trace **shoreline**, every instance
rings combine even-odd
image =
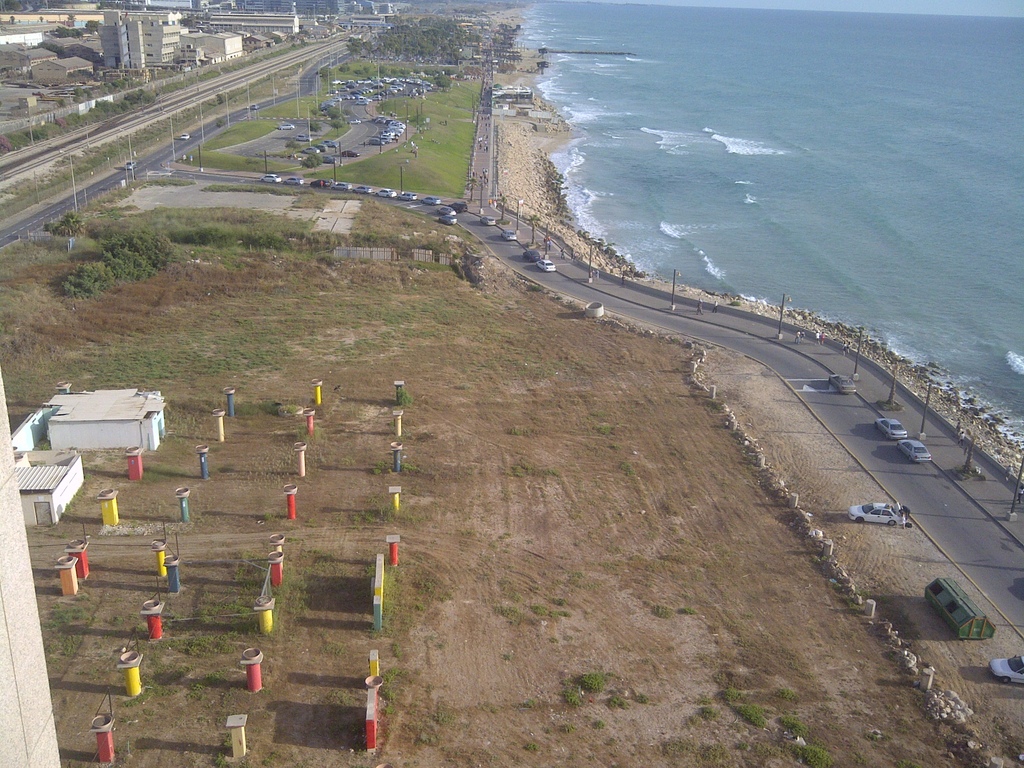
[[[519,69],[495,78],[506,85],[524,85],[534,89],[532,109],[549,112],[554,116],[548,125],[528,117],[495,121],[495,144],[501,193],[510,201],[523,200],[524,223],[528,214],[540,217],[539,235],[548,230],[576,253],[592,261],[596,269],[665,287],[671,282],[660,275],[644,272],[602,240],[583,230],[568,205],[565,180],[551,158],[581,138],[554,106],[536,94],[538,53],[524,49]],[[929,408],[953,425],[961,425],[974,439],[976,444],[1006,469],[1007,477],[1014,477],[1024,458],[1024,435],[1010,427],[1008,416],[970,390],[957,387],[950,374],[935,363],[921,363],[898,355],[881,342],[865,334],[860,355],[887,369],[899,368],[899,382],[923,402],[930,382],[932,390]],[[787,309],[785,322],[811,333],[824,332],[829,339],[857,350],[861,329],[842,322],[830,321],[812,310]],[[747,297],[708,291],[677,282],[676,295],[692,299],[715,300],[763,316],[778,316],[779,308]]]

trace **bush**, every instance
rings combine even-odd
[[[115,282],[106,266],[101,263],[91,263],[79,266],[62,284],[62,289],[66,296],[77,299],[88,298],[98,295],[113,286]]]
[[[146,279],[153,276],[169,262],[172,252],[171,242],[164,236],[145,230],[115,233],[101,240],[101,262],[81,265],[61,285],[66,295],[73,298],[85,298],[97,295],[119,282],[132,282]]]
[[[794,715],[788,714],[780,717],[780,724],[795,737],[802,737],[806,738],[809,734],[809,729],[807,725],[803,723]]]
[[[579,687],[586,691],[596,693],[602,691],[605,687],[607,680],[605,673],[597,672],[591,672],[579,676],[577,680]]]
[[[812,768],[830,768],[834,765],[834,760],[828,751],[822,747],[815,745],[806,745],[804,746],[794,746],[793,751],[796,757]]]
[[[736,706],[736,712],[745,720],[752,725],[759,728],[764,728],[767,724],[767,719],[765,711],[761,706],[747,703]]]

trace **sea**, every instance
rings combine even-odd
[[[545,2],[528,8],[519,41],[526,48],[547,48],[549,66],[538,81],[539,94],[573,125],[574,140],[551,158],[567,178],[566,194],[579,226],[612,244],[643,270],[708,291],[741,295],[777,306],[786,295],[796,307],[858,327],[910,360],[939,365],[937,381],[957,387],[1007,419],[1006,430],[1024,435],[1024,19],[789,11]]]

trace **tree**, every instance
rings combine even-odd
[[[529,216],[525,217],[532,226],[531,243],[536,242],[536,229],[537,225],[541,220],[539,215],[535,214],[530,214]]]
[[[45,231],[49,232],[56,235],[67,237],[73,237],[79,234],[84,227],[84,222],[78,212],[71,211],[64,214],[60,219],[50,222],[44,226]]]

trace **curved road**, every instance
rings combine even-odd
[[[912,509],[912,518],[964,575],[984,594],[1001,615],[989,618],[1024,637],[1024,522],[1006,520],[1015,483],[990,458],[975,451],[976,462],[990,480],[963,485],[951,471],[965,461],[952,426],[929,411],[924,429],[933,463],[912,464],[873,425],[874,420],[883,415],[872,404],[888,399],[892,375],[866,359],[844,354],[835,342],[820,346],[809,340],[797,345],[792,339],[796,328],[786,324],[783,341],[777,339],[778,321],[723,306],[714,314],[706,301],[700,315],[693,300],[677,298],[677,310],[670,310],[670,293],[604,273],[592,284],[588,283],[586,263],[553,257],[559,272],[546,274],[521,261],[523,245],[502,241],[497,227],[488,227],[467,216],[467,227],[498,256],[521,273],[553,290],[584,302],[600,301],[608,312],[639,321],[645,325],[738,351],[770,367],[891,496]],[[906,406],[898,416],[913,438],[921,431],[923,404],[910,392],[898,386],[896,398]],[[826,379],[831,371],[851,375],[856,363],[859,378],[857,395],[842,395],[830,389]],[[884,499],[850,499],[850,504]],[[920,586],[922,595],[929,577]]]

